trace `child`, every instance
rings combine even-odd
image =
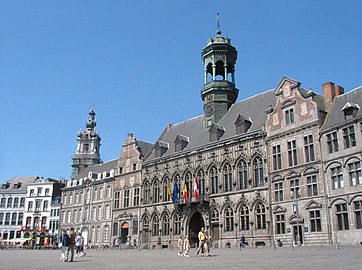
[[[179,253],[178,254],[179,256],[183,256],[183,239],[181,234],[180,237],[178,240]]]
[[[183,243],[184,255],[185,257],[189,257],[190,245],[188,237],[188,235],[186,235]]]

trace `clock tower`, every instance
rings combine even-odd
[[[77,136],[77,147],[75,155],[72,157],[73,161],[72,166],[72,172],[71,179],[73,179],[86,168],[91,165],[99,164],[101,163],[100,154],[101,139],[99,135],[95,130],[96,125],[95,116],[96,114],[94,110],[93,105],[89,113],[88,119],[86,121],[86,128],[83,133],[80,129]]]
[[[213,123],[217,123],[227,112],[232,104],[236,101],[239,91],[235,86],[235,65],[237,58],[237,51],[231,44],[231,40],[222,36],[221,35],[219,20],[219,16],[217,16],[217,28],[216,37],[209,39],[206,47],[202,51],[202,59],[204,67],[204,87],[201,92],[201,96],[204,103],[204,128],[206,129],[210,128]]]

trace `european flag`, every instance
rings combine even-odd
[[[177,203],[179,200],[179,189],[176,181],[174,181],[173,195],[172,196],[173,203]]]

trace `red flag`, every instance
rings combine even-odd
[[[194,196],[196,199],[197,200],[198,200],[199,194],[199,186],[198,181],[196,176],[194,179],[194,187],[193,192]]]

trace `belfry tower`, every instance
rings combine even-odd
[[[86,122],[86,128],[83,133],[80,129],[77,136],[77,147],[75,155],[72,157],[73,161],[72,165],[72,172],[71,179],[73,179],[86,168],[91,165],[99,164],[101,163],[100,154],[101,139],[99,135],[95,130],[96,125],[95,116],[96,114],[94,110],[93,105],[90,111],[88,118]]]
[[[237,58],[237,51],[231,44],[231,40],[221,36],[221,33],[219,20],[219,16],[217,16],[217,28],[216,37],[209,39],[207,46],[202,51],[202,59],[204,67],[204,87],[201,92],[201,96],[204,103],[204,128],[208,129],[213,123],[217,123],[226,113],[232,104],[236,101],[239,91],[235,86],[235,65]]]

